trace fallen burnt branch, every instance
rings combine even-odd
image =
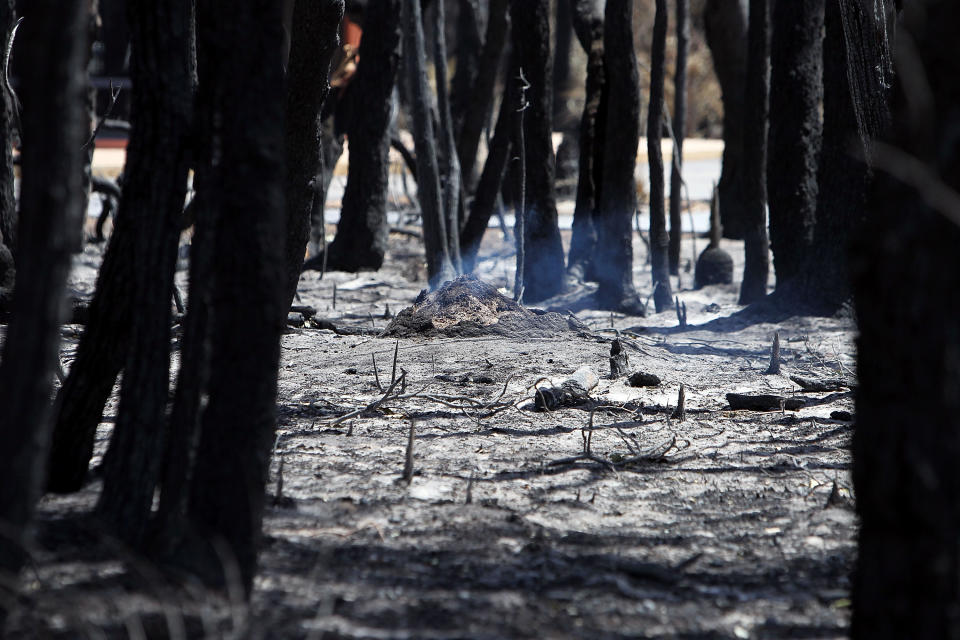
[[[778,411],[784,409],[793,411],[797,411],[805,405],[805,400],[798,398],[785,398],[781,396],[770,394],[749,394],[727,393],[726,397],[731,409],[736,410],[767,411]]]
[[[585,365],[579,368],[566,380],[560,386],[552,387],[536,388],[534,402],[536,410],[545,411],[551,411],[563,407],[570,407],[582,405],[589,401],[589,392],[599,383],[599,379],[589,366]]]
[[[789,379],[802,388],[800,389],[805,392],[825,392],[840,391],[851,388],[851,384],[844,379],[838,378],[821,379],[805,378],[793,375]]]

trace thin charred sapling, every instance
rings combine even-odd
[[[679,275],[679,270],[682,228],[682,188],[683,144],[686,130],[687,78],[687,61],[689,50],[690,31],[689,18],[689,0],[676,0],[676,54],[674,84],[674,114],[672,120],[674,146],[672,156],[669,204],[670,229],[669,266],[671,275]]]
[[[445,37],[445,19],[444,2],[438,0],[434,5],[434,69],[437,91],[437,110],[439,114],[438,142],[443,211],[446,223],[447,245],[454,270],[459,273],[462,269],[459,240],[463,207],[461,199],[462,190],[461,170],[457,153],[453,122],[451,114],[449,94],[447,86],[447,55]]]
[[[670,282],[668,252],[669,236],[666,227],[664,189],[664,168],[661,148],[664,101],[664,70],[667,24],[667,0],[657,0],[653,37],[653,46],[651,64],[651,90],[648,114],[647,136],[650,179],[650,246],[654,303],[657,314],[672,307],[673,299]]]
[[[719,247],[722,236],[722,225],[720,219],[719,190],[715,183],[711,202],[710,233],[710,242],[708,246],[699,256],[695,267],[695,288],[699,289],[705,286],[713,284],[729,284],[733,282],[733,260],[729,253]]]

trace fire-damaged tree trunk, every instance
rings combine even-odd
[[[485,47],[481,32],[481,9],[479,0],[457,0],[456,39],[454,47],[456,62],[455,72],[451,81],[450,102],[453,129],[458,140],[460,140],[465,116],[478,101],[482,102],[490,97],[472,91],[480,74],[488,71],[483,67],[488,61],[484,59]],[[494,7],[487,7],[487,33],[489,37],[490,19],[496,19]],[[496,0],[501,6],[500,11],[501,17],[507,0]],[[495,53],[498,60],[502,49],[502,43]],[[484,112],[485,116],[489,111],[489,101]],[[463,166],[463,157],[459,161]]]
[[[605,153],[600,202],[595,218],[598,236],[594,265],[599,284],[596,297],[599,308],[619,310],[635,315],[645,315],[644,305],[634,288],[632,272],[633,261],[631,221],[638,205],[634,175],[640,132],[640,91],[636,57],[633,44],[633,0],[607,0],[604,24],[604,56],[607,85],[607,95],[605,119]]]
[[[689,18],[689,0],[676,0],[676,56],[674,82],[674,116],[672,120],[675,146],[672,156],[669,203],[670,229],[669,266],[671,275],[679,275],[682,229],[682,200],[683,182],[682,175],[683,153],[683,144],[686,131],[687,75],[687,61],[689,50],[690,31]]]
[[[662,118],[664,106],[664,68],[667,26],[667,0],[657,0],[652,44],[650,104],[648,114],[647,136],[650,179],[650,241],[653,293],[656,313],[673,308],[673,299],[669,272],[668,251],[669,237],[666,226],[664,171],[661,147],[662,133]]]
[[[604,49],[604,2],[600,0],[575,0],[573,11],[573,24],[575,33],[587,56],[587,67],[584,109],[581,119],[579,141],[579,171],[571,240],[567,266],[567,278],[571,284],[594,278],[592,266],[597,239],[597,233],[594,221],[600,194],[599,180],[603,173],[605,118],[604,90],[605,86]]]
[[[769,102],[769,0],[750,0],[747,78],[745,100],[745,134],[743,150],[744,239],[745,257],[745,266],[739,299],[741,305],[749,304],[763,298],[766,294],[769,271],[769,242],[767,232],[766,202],[767,198],[766,175],[767,125]]]
[[[823,28],[825,0],[796,0],[789,2],[775,2],[773,8],[771,51],[770,121],[767,166],[770,238],[778,287],[798,274],[812,241],[818,188],[817,171],[822,129],[820,111],[823,94]]]
[[[363,269],[380,269],[387,247],[389,231],[386,214],[389,162],[389,131],[391,114],[395,107],[392,97],[400,58],[400,26],[401,0],[371,0],[364,11],[364,28],[357,70],[342,98],[346,102],[337,107],[345,116],[350,158],[347,181],[337,234],[327,250],[326,267],[333,270],[356,271]],[[311,265],[323,265],[323,255],[309,259]]]
[[[461,170],[457,154],[447,83],[447,58],[445,36],[445,18],[444,3],[439,1],[434,4],[433,17],[434,53],[434,72],[437,95],[438,131],[437,129],[438,157],[442,195],[443,215],[445,219],[447,236],[447,247],[454,270],[459,273],[462,269],[459,238],[462,224],[463,204],[461,200],[462,189]]]
[[[344,11],[344,0],[299,0],[293,7],[291,43],[286,79],[285,136],[286,164],[285,192],[287,207],[287,224],[285,247],[287,274],[286,298],[289,306],[295,295],[310,229],[310,216],[315,198],[323,202],[325,185],[320,147],[320,125],[321,109],[329,89],[328,77],[331,59],[337,48],[339,27]]]
[[[212,245],[213,287],[210,323],[211,367],[188,509],[189,526],[178,562],[214,586],[227,587],[232,570],[238,572],[241,585],[250,595],[260,537],[268,463],[276,424],[275,407],[281,332],[285,310],[282,289],[276,285],[284,281],[283,237],[284,219],[283,182],[283,99],[275,89],[282,84],[282,38],[279,3],[265,2],[236,3],[228,13],[214,0],[198,1],[198,21],[210,52],[210,78],[214,81],[212,135],[217,161],[209,168],[206,206],[211,208],[215,235]]]
[[[129,305],[138,311],[130,316],[129,339],[116,424],[105,462],[104,486],[97,508],[98,515],[127,542],[136,545],[142,541],[152,503],[161,458],[156,453],[162,442],[169,391],[170,327],[173,280],[189,164],[188,149],[192,118],[191,6],[184,2],[169,10],[165,2],[131,2],[127,12],[131,33],[132,125],[124,183],[124,194],[118,215],[127,218],[134,229],[133,260],[128,264],[133,280],[129,299],[118,303]]]
[[[893,130],[883,143],[870,145],[870,156],[876,175],[870,194],[869,217],[854,242],[853,287],[859,329],[853,477],[859,514],[858,555],[853,585],[852,638],[956,638],[960,617],[960,547],[956,544],[960,522],[960,429],[956,418],[960,410],[960,298],[955,294],[960,288],[960,150],[956,136],[960,123],[956,97],[960,91],[960,45],[955,28],[960,22],[960,6],[952,0],[919,0],[905,4],[896,37],[897,82],[893,104]],[[840,2],[852,35],[880,39],[887,33],[882,16],[871,18],[873,2]]]
[[[42,491],[44,462],[50,433],[50,392],[57,365],[61,312],[75,239],[73,232],[83,217],[82,164],[85,121],[83,109],[86,1],[33,0],[26,9],[35,37],[23,43],[22,53],[31,61],[31,73],[23,76],[22,90],[32,107],[23,114],[23,144],[18,266],[19,270],[0,365],[0,494],[0,628],[9,604],[14,601],[18,573],[26,558],[25,545],[36,502]]]
[[[15,273],[14,253],[17,213],[14,192],[14,179],[12,153],[15,133],[14,129],[16,120],[13,111],[13,97],[8,92],[6,82],[0,93],[0,315],[8,311],[13,292]],[[15,14],[13,0],[0,0],[0,32],[2,32],[2,52],[6,52],[13,28]]]
[[[526,95],[529,105],[523,114],[523,124],[526,185],[523,240],[525,259],[523,278],[524,300],[531,302],[540,301],[560,292],[563,286],[564,258],[559,230],[554,188],[555,158],[551,139],[553,99],[551,82],[553,65],[550,31],[550,0],[511,0],[512,38],[517,63],[510,81],[516,82],[521,70],[529,86]]]
[[[724,146],[721,177],[718,185],[721,221],[725,238],[742,238],[744,233],[744,198],[742,190],[744,127],[744,103],[747,57],[747,19],[746,0],[707,0],[704,11],[705,33],[722,93],[723,109],[723,134]]]
[[[432,114],[433,108],[433,98],[428,84],[425,63],[425,49],[420,0],[409,0],[403,3],[404,61],[410,98],[417,163],[418,198],[421,204],[429,282],[432,289],[455,277],[448,245],[447,222],[445,218]]]

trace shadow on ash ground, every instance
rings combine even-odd
[[[787,638],[843,637],[849,625],[849,577],[855,557],[855,522],[849,488],[851,423],[829,419],[832,410],[854,410],[851,393],[803,394],[808,404],[798,412],[730,412],[725,403],[727,391],[800,394],[788,375],[848,377],[853,366],[852,322],[798,317],[774,324],[713,321],[736,312],[736,287],[713,287],[697,292],[680,287],[692,328],[678,332],[673,312],[643,319],[581,309],[576,317],[592,330],[543,338],[478,337],[382,338],[304,327],[285,334],[280,378],[278,454],[273,459],[269,492],[275,495],[282,456],[283,499],[268,508],[261,570],[250,609],[190,589],[173,591],[155,572],[82,524],[100,485],[94,481],[80,496],[44,498],[35,568],[26,574],[27,589],[12,628],[15,637],[143,637],[181,628],[186,636],[222,636],[244,628],[251,637],[280,638]],[[386,308],[395,313],[415,300],[422,285],[422,257],[415,240],[394,236],[388,268],[376,274],[306,274],[301,281],[301,299],[339,327],[384,329]],[[589,459],[577,459],[591,412],[581,409],[533,412],[531,387],[544,377],[560,381],[584,363],[603,378],[592,394],[599,405],[629,406],[634,410],[597,409]],[[605,378],[613,327],[622,331],[633,369],[658,374],[663,384],[639,390]],[[478,275],[497,287],[513,281],[509,246],[489,238]],[[336,420],[383,397],[373,371],[387,387],[396,346],[406,385],[375,410]],[[77,292],[89,291],[98,251],[90,248],[73,273]],[[765,375],[773,331],[780,330],[784,367],[781,375]],[[415,425],[413,482],[400,482],[410,421]],[[98,435],[96,464],[102,455],[117,406],[114,398]],[[617,464],[637,452],[672,444],[664,455],[632,465]],[[686,388],[687,419],[669,420],[681,382]],[[69,366],[77,338],[68,327],[62,360]],[[649,272],[639,263],[635,281],[649,293]],[[727,248],[738,257],[743,248],[732,242]]]

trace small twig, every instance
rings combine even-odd
[[[395,346],[395,350],[394,354],[391,375],[391,384],[393,384],[396,379],[397,365],[399,345],[399,340],[397,340]]]
[[[122,84],[115,87],[111,79],[110,86],[111,98],[104,115],[97,123],[88,140],[83,145],[80,149],[86,149],[93,143],[104,124],[112,113],[122,88]]]
[[[768,374],[779,374],[781,362],[779,331],[775,331],[771,351],[770,363],[768,368],[765,373]]]
[[[475,476],[475,472],[471,471],[467,486],[466,493],[465,504],[472,504],[472,491],[474,483]]]
[[[379,378],[378,369],[374,353],[371,353],[371,358],[372,358],[375,380],[378,390],[382,392],[383,388]]]
[[[410,417],[410,421],[405,459],[402,478],[408,485],[411,483],[413,475],[413,450],[415,430],[415,421]]]
[[[680,328],[687,328],[687,311],[685,303],[681,303],[678,296],[675,296],[675,302],[676,312]]]
[[[400,377],[389,386],[382,397],[362,408],[355,410],[337,418],[329,424],[330,427],[335,426],[351,418],[358,416],[375,409],[390,398],[395,388],[399,384],[405,384],[405,372],[402,372]]]
[[[671,418],[681,421],[681,422],[685,420],[685,387],[682,383],[679,389],[678,396],[677,407],[671,415]]]

